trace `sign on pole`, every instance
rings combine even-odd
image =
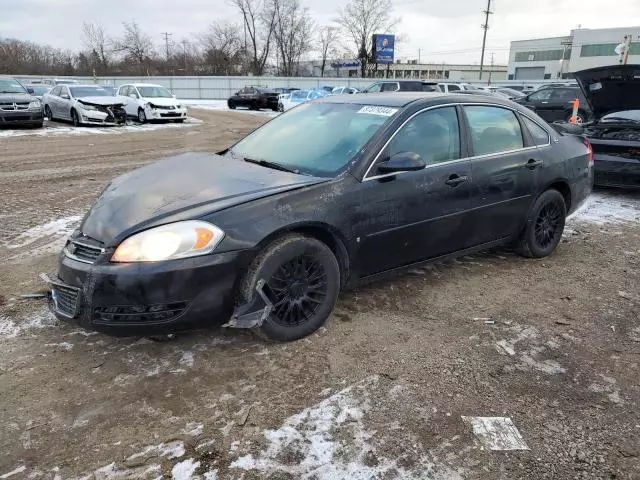
[[[380,64],[394,64],[394,52],[395,36],[386,34],[373,34],[373,54],[375,63]]]

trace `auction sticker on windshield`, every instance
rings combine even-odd
[[[375,115],[386,116],[391,116],[399,110],[396,108],[387,107],[379,106],[363,106],[357,113],[371,114]]]

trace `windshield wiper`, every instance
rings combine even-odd
[[[300,171],[296,169],[292,169],[278,163],[260,159],[253,159],[245,157],[244,161],[251,163],[278,170],[296,174],[300,174]]]

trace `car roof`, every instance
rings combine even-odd
[[[423,107],[434,106],[452,103],[490,103],[514,109],[521,110],[525,108],[505,98],[495,96],[480,94],[470,94],[462,95],[458,93],[422,92],[394,92],[392,93],[378,93],[324,97],[314,101],[319,102],[332,103],[394,107],[401,108],[413,103]]]
[[[119,86],[126,86],[145,87],[163,87],[163,86],[158,84],[144,83],[126,83]]]

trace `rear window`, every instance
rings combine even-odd
[[[510,110],[498,107],[482,106],[466,106],[464,107],[472,135],[472,141],[475,155],[483,155],[504,152],[523,148],[524,144],[520,124],[514,113]]]
[[[533,139],[535,144],[538,146],[546,145],[550,143],[549,135],[546,130],[533,121],[526,117],[521,116],[526,127]]]

